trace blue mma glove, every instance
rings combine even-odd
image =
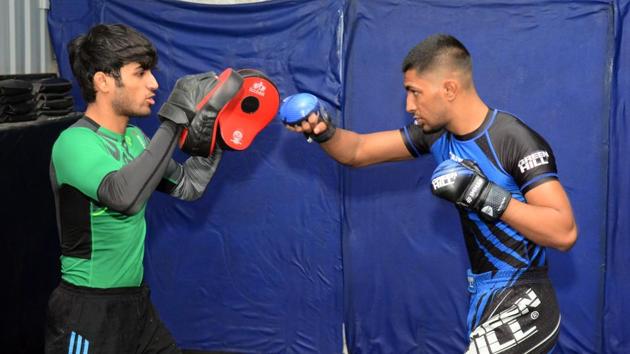
[[[458,206],[477,212],[485,221],[494,221],[498,220],[506,209],[511,199],[511,193],[494,183],[489,181],[485,175],[474,161],[470,160],[464,160],[460,163],[452,160],[446,160],[437,166],[433,174],[431,188],[434,195],[454,203]]]
[[[321,143],[328,141],[334,135],[336,128],[334,124],[329,117],[328,113],[315,95],[307,93],[299,93],[286,97],[283,101],[278,115],[285,125],[295,126],[299,125],[305,120],[307,120],[310,114],[314,113],[318,115],[318,122],[324,122],[327,126],[326,130],[316,135],[312,133],[304,133],[309,142],[314,141]]]

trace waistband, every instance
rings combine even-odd
[[[491,271],[478,274],[473,273],[470,269],[467,270],[468,284],[469,282],[468,291],[471,293],[481,292],[490,289],[502,288],[520,284],[527,283],[539,282],[548,280],[547,267],[537,267],[539,268],[534,268],[510,270],[502,270],[494,272]]]
[[[137,287],[128,287],[106,288],[96,288],[80,286],[75,285],[68,282],[62,279],[59,285],[59,288],[76,294],[89,295],[101,295],[105,296],[110,295],[139,295],[148,294],[149,290],[147,286],[143,283]]]

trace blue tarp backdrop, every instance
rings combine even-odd
[[[148,207],[148,232],[145,263],[146,277],[161,315],[183,348],[247,352],[336,353],[342,346],[342,288],[340,201],[339,190],[340,168],[322,152],[286,130],[279,121],[273,121],[245,153],[225,153],[220,167],[203,198],[193,203],[180,202],[164,195],[155,195]],[[64,48],[68,40],[89,28],[95,22],[126,23],[145,33],[156,45],[159,55],[157,78],[161,86],[156,101],[164,102],[179,76],[211,69],[217,73],[227,67],[260,69],[274,79],[283,96],[301,91],[320,91],[331,107],[339,109],[341,92],[339,35],[343,2],[316,2],[278,1],[263,5],[205,6],[173,1],[124,1],[56,1],[51,4],[50,25],[63,76],[72,77]],[[158,124],[154,118],[134,121],[150,134]]]
[[[580,240],[569,254],[550,254],[551,275],[558,294],[563,319],[561,348],[568,352],[589,352],[598,349],[603,252],[600,244],[605,225],[605,188],[592,186],[605,186],[605,143],[607,139],[607,65],[610,6],[603,2],[577,3],[566,1],[530,1],[501,6],[496,2],[449,1],[351,2],[348,14],[348,44],[345,111],[346,127],[361,132],[399,128],[411,121],[404,109],[401,63],[408,50],[421,39],[436,32],[453,34],[464,42],[472,54],[475,79],[480,96],[491,106],[514,113],[546,138],[556,154],[560,177],[573,203],[580,230]],[[345,201],[348,226],[344,235],[347,239],[344,254],[349,310],[348,322],[351,346],[364,354],[378,347],[382,353],[429,352],[462,352],[465,330],[467,258],[459,224],[454,208],[431,197],[428,186],[435,164],[430,156],[413,161],[359,170],[347,170]],[[376,56],[368,53],[389,53]]]
[[[626,251],[630,250],[630,203],[628,197],[630,193],[630,165],[626,159],[630,154],[630,8],[630,0],[624,0],[615,4],[615,53],[613,57],[611,113],[610,118],[610,141],[608,214],[606,276],[606,298],[603,314],[604,342],[603,348],[605,353],[623,353],[630,352],[630,324],[627,319],[630,312],[630,254]]]
[[[563,320],[557,353],[630,353],[630,328],[625,322],[630,312],[629,294],[630,240],[628,164],[624,159],[630,151],[626,104],[630,95],[630,0],[604,1],[533,0],[499,1],[274,0],[258,4],[214,6],[163,0],[52,0],[49,25],[62,77],[71,78],[66,50],[67,43],[96,23],[126,23],[146,34],[156,45],[160,58],[156,75],[160,85],[156,102],[164,102],[178,76],[229,67],[261,69],[276,82],[283,97],[301,91],[313,92],[326,101],[340,125],[360,133],[401,128],[411,119],[404,109],[401,63],[408,50],[430,33],[450,33],[461,39],[471,52],[478,91],[488,105],[514,113],[548,140],[556,154],[560,176],[572,202],[580,233],[578,243],[569,253],[549,252],[552,280],[557,290]],[[469,264],[454,207],[429,195],[429,178],[435,165],[430,157],[355,170],[339,166],[321,151],[274,120],[246,152],[227,152],[203,199],[189,204],[156,193],[146,210],[149,224],[145,263],[146,277],[159,312],[182,348],[257,353],[341,353],[344,321],[350,353],[461,353],[465,350],[467,298],[465,271]],[[151,136],[158,123],[154,118],[133,120]],[[77,86],[73,96],[81,103]]]

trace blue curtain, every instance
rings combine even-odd
[[[603,312],[604,344],[604,353],[630,353],[630,325],[627,320],[630,313],[630,271],[630,257],[627,252],[630,248],[630,204],[627,197],[630,193],[630,167],[626,159],[630,152],[630,144],[628,139],[630,132],[630,1],[624,0],[615,3],[615,33],[613,51],[611,58],[612,66],[611,88],[610,139],[608,193],[608,226],[606,235],[607,255],[605,266],[606,271],[605,304]]]
[[[261,69],[277,83],[282,96],[303,91],[317,93],[333,111],[338,125],[361,133],[400,128],[411,119],[404,109],[401,63],[410,48],[431,33],[445,32],[460,38],[472,53],[476,85],[481,96],[491,106],[514,113],[548,140],[557,158],[560,178],[571,199],[579,229],[579,241],[569,253],[549,252],[550,273],[558,294],[563,320],[557,353],[625,353],[630,351],[630,329],[624,320],[630,313],[629,258],[628,184],[629,169],[623,158],[629,153],[626,102],[630,92],[629,0],[605,1],[534,0],[440,1],[277,0],[247,5],[213,6],[174,1],[106,0],[90,1],[53,0],[48,23],[63,77],[71,78],[65,47],[69,40],[98,22],[129,24],[149,36],[159,51],[157,104],[165,100],[178,77],[185,74],[229,67]],[[435,164],[430,157],[360,169],[342,168],[317,148],[273,121],[247,151],[227,152],[203,199],[189,204],[156,193],[149,205],[146,274],[160,313],[182,347],[191,349],[275,353],[340,353],[341,328],[344,321],[351,353],[462,353],[466,345],[465,315],[467,311],[466,270],[468,262],[458,219],[452,206],[431,196],[427,185]],[[134,121],[150,135],[158,124],[154,118]]]
[[[183,348],[248,352],[335,353],[341,349],[342,303],[341,235],[339,186],[340,168],[319,150],[286,130],[279,121],[273,121],[246,152],[225,152],[219,169],[201,200],[191,203],[156,194],[147,207],[148,228],[145,263],[146,278],[152,289],[152,295],[162,317]],[[49,22],[63,77],[72,77],[64,48],[68,41],[97,22],[128,24],[146,34],[156,46],[159,56],[157,78],[160,85],[156,102],[164,102],[179,76],[210,70],[219,72],[226,68],[254,68],[265,72],[278,86],[282,96],[303,91],[319,92],[334,110],[339,110],[341,90],[339,38],[343,2],[339,1],[276,1],[261,4],[228,6],[208,6],[175,1],[118,0],[85,2],[59,1],[52,2]],[[157,127],[157,118],[133,121],[150,134]]]
[[[609,44],[612,7],[608,2],[538,1],[520,1],[507,3],[500,1],[380,1],[370,2],[352,1],[349,9],[345,112],[346,126],[361,132],[399,128],[411,121],[404,109],[401,64],[409,49],[432,33],[451,33],[463,41],[472,53],[475,81],[480,95],[490,106],[514,113],[549,140],[558,161],[560,178],[572,201],[580,232],[579,241],[569,254],[550,253],[551,276],[558,293],[563,322],[559,352],[596,352],[600,344],[600,308],[602,296],[603,233],[605,229],[607,127],[609,102]],[[451,205],[439,202],[430,196],[429,181],[434,164],[431,157],[361,170],[346,171],[344,202],[348,226],[345,232],[344,262],[346,273],[349,337],[353,353],[463,352],[466,345],[464,322],[467,302],[465,271],[468,261],[457,217]]]

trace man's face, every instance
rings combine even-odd
[[[426,73],[418,74],[416,70],[411,69],[404,72],[404,85],[406,92],[406,111],[413,115],[416,124],[421,126],[422,130],[426,133],[430,133],[438,131],[446,126],[449,122],[447,114],[447,101],[444,97],[444,91],[443,82],[437,73]]]
[[[130,116],[142,117],[147,116],[151,113],[151,107],[155,102],[153,98],[159,85],[152,73],[150,69],[144,70],[139,63],[129,63],[120,68],[120,84],[117,84],[112,102],[113,109],[117,114],[129,117]]]

